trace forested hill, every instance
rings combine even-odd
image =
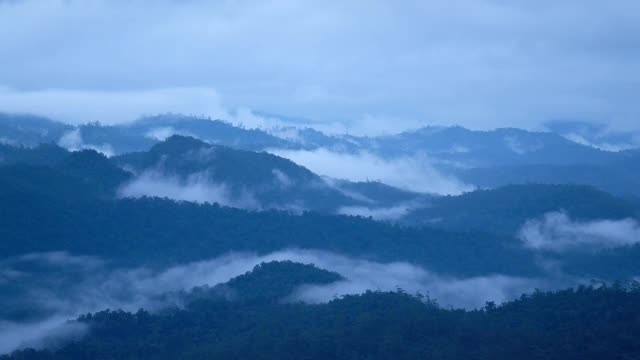
[[[529,276],[544,272],[537,259],[540,254],[524,247],[516,232],[526,221],[544,216],[548,211],[564,211],[578,221],[621,220],[637,216],[636,205],[587,187],[568,185],[524,185],[471,193],[460,196],[432,198],[415,219],[422,227],[407,227],[381,223],[368,219],[307,212],[299,216],[277,211],[250,211],[219,206],[154,198],[117,198],[118,185],[130,181],[133,175],[115,165],[113,161],[93,151],[68,153],[58,148],[45,146],[33,149],[2,148],[6,165],[0,167],[0,195],[3,205],[0,209],[0,234],[4,240],[0,245],[0,256],[7,257],[28,253],[65,250],[74,253],[99,256],[122,263],[167,265],[210,258],[232,251],[249,251],[263,253],[289,248],[319,249],[380,261],[407,261],[425,266],[438,273],[461,275],[483,275],[495,273]],[[612,249],[595,249],[586,253],[560,253],[544,255],[561,261],[561,267],[581,276],[603,278],[626,278],[638,274],[638,246],[623,245]],[[249,161],[259,154],[214,147],[189,138],[177,137],[149,153],[134,156],[165,158],[166,170],[178,172],[183,171],[180,156],[194,149],[214,149],[233,171],[232,164],[241,161]],[[263,155],[294,178],[315,177],[312,173],[284,159]],[[194,161],[193,166],[202,166],[202,162]]]
[[[513,128],[501,128],[488,131],[474,131],[457,126],[447,127],[429,126],[396,134],[370,137],[347,135],[329,135],[310,128],[284,126],[262,129],[249,129],[220,120],[175,114],[167,114],[144,117],[121,125],[105,125],[97,123],[70,126],[45,118],[35,116],[0,113],[0,144],[35,146],[42,143],[55,143],[72,150],[93,149],[111,155],[145,151],[173,135],[191,136],[208,143],[253,151],[327,151],[336,156],[353,156],[364,154],[376,156],[377,161],[401,162],[407,159],[427,160],[441,171],[476,187],[491,188],[512,184],[544,183],[549,184],[564,184],[568,183],[589,185],[621,196],[639,195],[640,182],[635,175],[638,171],[637,149],[622,151],[604,151],[596,146],[600,142],[609,149],[607,141],[618,142],[626,149],[634,144],[632,132],[609,138],[603,129],[592,134],[593,146],[586,140],[577,141],[571,132],[562,126],[549,126],[550,131],[536,132]]]
[[[371,292],[343,297],[322,305],[265,301],[249,302],[226,301],[217,296],[208,299],[201,297],[182,308],[168,309],[154,314],[141,310],[136,313],[109,310],[80,317],[77,321],[91,330],[83,337],[49,351],[23,350],[0,358],[4,360],[137,359],[383,359],[514,359],[533,360],[634,359],[640,357],[640,345],[636,339],[640,329],[640,290],[637,284],[595,287],[584,287],[554,292],[537,292],[501,305],[489,303],[482,309],[467,311],[441,308],[431,299],[402,292]]]
[[[169,295],[178,305],[192,305],[197,302],[222,301],[231,301],[237,304],[276,304],[290,301],[292,294],[301,287],[313,285],[325,285],[347,280],[338,273],[317,268],[314,264],[302,264],[288,261],[273,261],[256,265],[253,269],[222,284],[218,284],[212,287],[208,286],[195,287],[189,291]]]
[[[76,182],[91,183],[112,196],[130,197],[152,196],[199,202],[217,202],[223,205],[257,210],[276,209],[298,212],[306,210],[335,213],[342,207],[359,206],[390,206],[407,201],[421,201],[426,195],[403,190],[376,182],[352,182],[322,177],[291,161],[268,153],[234,149],[229,147],[209,144],[193,138],[175,135],[153,146],[149,151],[128,154],[109,158],[93,150],[70,152],[55,145],[42,144],[34,148],[16,147],[0,144],[0,166],[9,174],[8,165],[16,165],[41,168],[40,172],[50,172],[54,178],[61,176],[75,177]],[[67,186],[54,181],[50,188],[54,194],[56,185]],[[32,181],[25,173],[24,182]],[[48,186],[43,184],[42,190]]]
[[[525,185],[508,185],[494,189],[473,191],[457,196],[443,196],[430,199],[429,205],[412,211],[403,221],[410,224],[424,224],[451,229],[476,229],[503,234],[515,234],[525,221],[553,211],[565,211],[578,221],[607,218],[616,219],[640,217],[640,207],[630,201],[589,186],[569,184],[552,185],[542,184],[527,184]]]
[[[6,359],[255,358],[436,358],[448,359],[601,357],[605,349],[633,359],[638,317],[632,304],[639,297],[637,287],[601,287],[530,295],[510,303],[471,311],[487,298],[502,302],[539,287],[549,290],[582,284],[621,281],[630,284],[640,273],[640,246],[637,239],[639,203],[583,185],[524,184],[470,192],[457,196],[427,196],[389,187],[377,182],[357,183],[323,178],[294,162],[269,154],[209,144],[188,136],[173,136],[143,152],[108,157],[92,149],[71,152],[52,144],[32,147],[0,146],[0,334],[13,335],[0,342],[3,353],[25,347],[46,347],[47,351],[23,350]],[[373,206],[404,207],[412,212],[400,222],[382,222],[369,217],[336,215],[340,206]],[[389,291],[403,284],[409,289],[437,295],[433,298]],[[249,206],[232,201],[250,193],[262,206]],[[299,206],[270,208],[275,199]],[[62,343],[42,338],[57,332]],[[238,276],[261,261],[266,261],[251,272]],[[70,324],[65,321],[90,312]],[[468,310],[451,310],[452,303]],[[41,341],[21,342],[23,338]]]
[[[0,0],[0,360],[554,360],[640,360],[640,101],[634,100],[640,92],[640,0],[597,1],[477,0],[339,1],[277,0]]]

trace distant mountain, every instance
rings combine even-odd
[[[443,173],[458,177],[467,184],[482,188],[493,188],[506,185],[534,183],[557,184],[569,183],[590,185],[623,196],[640,196],[640,185],[635,174],[639,161],[633,150],[616,152],[604,151],[572,138],[566,134],[578,131],[610,142],[635,140],[629,135],[612,134],[597,126],[581,123],[556,122],[547,124],[553,132],[534,132],[509,128],[486,131],[474,131],[459,127],[428,127],[393,135],[366,137],[346,135],[329,135],[310,128],[280,127],[269,129],[247,129],[219,120],[172,114],[145,117],[128,124],[109,126],[92,123],[74,127],[39,117],[20,115],[1,114],[0,119],[0,143],[33,147],[40,143],[54,143],[71,150],[93,149],[108,156],[147,151],[154,145],[174,135],[190,136],[211,144],[225,146],[240,150],[261,151],[273,149],[308,150],[326,149],[332,152],[351,154],[366,153],[392,161],[401,158],[426,158]]]
[[[346,279],[344,279],[340,274],[322,269],[310,264],[302,264],[289,261],[274,261],[258,264],[250,271],[234,278],[225,283],[211,287],[207,286],[197,287],[176,297],[186,304],[192,304],[197,301],[208,300],[215,300],[232,301],[246,304],[251,303],[280,303],[295,291],[299,287],[305,285],[323,285]]]
[[[164,140],[172,135],[180,135],[194,137],[211,144],[223,145],[240,149],[256,151],[280,148],[313,150],[319,148],[326,148],[334,151],[347,152],[359,152],[361,146],[358,141],[358,137],[350,136],[332,136],[308,127],[279,126],[265,129],[249,129],[217,119],[204,118],[174,114],[165,114],[154,116],[144,117],[129,124],[117,126],[129,133],[160,141]]]
[[[622,196],[640,196],[640,180],[636,174],[640,171],[640,157],[637,150],[630,150],[619,152],[604,151],[587,145],[579,144],[555,133],[532,132],[516,129],[498,129],[491,131],[472,131],[459,127],[437,128],[431,127],[401,134],[373,139],[369,146],[379,154],[392,157],[409,156],[412,152],[423,151],[427,154],[441,171],[455,176],[465,183],[481,188],[494,188],[515,184],[578,184],[589,185]]]
[[[20,145],[32,147],[42,143],[56,143],[66,131],[73,129],[73,127],[38,116],[18,114],[12,114],[0,113],[0,144],[13,145]]]
[[[457,196],[434,197],[425,206],[413,211],[402,220],[408,223],[421,224],[449,229],[470,229],[510,235],[514,235],[527,220],[540,217],[549,212],[564,211],[577,221],[604,219],[640,218],[640,207],[633,203],[588,186],[576,185],[556,185],[529,184],[505,186],[490,190],[480,190]]]
[[[395,135],[373,137],[343,136],[330,136],[314,129],[286,127],[266,130],[240,128],[224,122],[169,114],[141,119],[131,124],[113,128],[144,139],[144,149],[152,142],[152,138],[161,139],[174,134],[190,135],[208,142],[248,150],[280,149],[303,150],[327,149],[331,151],[351,154],[366,152],[391,160],[399,157],[428,156],[441,171],[459,176],[466,183],[480,187],[495,187],[512,184],[540,183],[559,184],[566,183],[587,184],[622,195],[639,194],[636,178],[628,167],[614,165],[623,163],[630,158],[627,154],[603,151],[568,139],[560,133],[550,132],[533,132],[516,129],[498,129],[491,131],[474,131],[458,127],[428,127]],[[132,147],[116,146],[114,152],[119,153]],[[605,178],[599,175],[604,170],[610,175]]]
[[[394,135],[367,137],[344,135],[327,135],[319,131],[309,128],[282,127],[269,129],[244,129],[222,121],[175,115],[163,115],[144,118],[123,127],[128,133],[149,139],[163,140],[167,137],[175,134],[192,136],[213,144],[218,144],[246,150],[262,150],[279,148],[313,150],[321,148],[336,152],[352,153],[367,152],[389,159],[406,156],[427,155],[441,165],[461,168],[478,168],[500,166],[545,165],[561,165],[605,164],[620,159],[619,154],[605,151],[569,140],[560,134],[552,132],[533,132],[519,129],[507,128],[488,131],[473,131],[458,126],[448,127],[427,127]]]
[[[47,118],[29,115],[11,114],[0,113],[0,144],[31,147],[44,143],[57,143],[71,150],[78,150],[92,148],[109,155],[148,150],[152,145],[173,135],[193,136],[213,144],[220,144],[248,150],[261,150],[267,148],[290,147],[292,143],[261,130],[241,128],[219,120],[188,116],[169,114],[145,117],[128,124],[118,125],[107,125],[96,123],[91,123],[75,126],[63,124]]]
[[[87,197],[114,198],[118,187],[129,179],[131,174],[119,168],[103,155],[91,150],[87,150],[71,153],[67,152],[59,153],[60,149],[54,146],[45,146],[53,155],[46,155],[45,158],[53,158],[54,160],[44,163],[40,157],[35,159],[22,156],[26,161],[18,161],[4,165],[0,161],[0,197],[8,197],[20,200],[20,196],[37,194],[47,199],[60,199],[66,201],[70,199]],[[34,153],[41,156],[43,146],[30,150],[25,148],[25,154]]]
[[[174,135],[156,144],[148,151],[127,154],[108,158],[94,150],[70,152],[56,145],[44,144],[31,148],[0,145],[0,166],[14,165],[13,169],[21,168],[27,182],[38,178],[52,183],[40,187],[41,191],[61,194],[84,189],[90,192],[113,196],[157,196],[181,200],[216,203],[229,206],[254,209],[280,209],[299,213],[307,210],[334,213],[345,207],[363,206],[385,208],[408,202],[419,202],[429,197],[374,182],[352,182],[321,177],[289,160],[268,153],[240,150],[218,145],[212,145],[190,137]]]
[[[271,148],[287,147],[289,142],[258,129],[245,129],[220,120],[171,114],[166,114],[142,118],[129,124],[118,126],[123,131],[160,142],[173,135],[181,135],[194,137],[211,144],[219,144],[241,149],[256,151]]]
[[[250,211],[219,206],[214,204],[198,204],[154,198],[128,199],[108,199],[86,190],[83,182],[72,176],[64,177],[52,170],[40,167],[41,175],[0,167],[0,237],[6,241],[0,242],[0,258],[63,250],[76,254],[95,256],[126,266],[165,266],[209,259],[232,252],[251,252],[262,254],[289,248],[324,250],[377,261],[405,261],[423,265],[435,272],[456,275],[478,275],[496,273],[528,275],[541,273],[531,253],[525,249],[514,246],[514,238],[479,232],[461,232],[430,229],[407,228],[361,218],[312,213],[297,215],[275,211]],[[57,191],[53,195],[46,190]]]
[[[640,196],[640,179],[637,175],[640,171],[640,153],[636,150],[629,150],[617,153],[616,158],[604,164],[584,164],[552,165],[548,164],[528,165],[497,166],[462,169],[451,169],[452,173],[463,181],[470,183],[482,188],[493,188],[513,184],[539,183],[544,184],[582,184],[591,186],[622,196]]]
[[[369,140],[368,146],[380,154],[387,157],[393,157],[418,153],[424,153],[444,163],[459,167],[485,167],[502,165],[547,164],[563,165],[576,164],[602,164],[618,157],[614,154],[610,153],[572,142],[554,133],[534,132],[518,129],[506,128],[489,131],[473,131],[457,126],[452,127],[428,127],[395,135],[383,136]]]
[[[109,156],[124,153],[147,150],[157,142],[157,139],[148,137],[122,126],[108,126],[95,123],[80,125],[76,129],[80,144],[78,148],[92,148],[104,152]]]
[[[340,207],[361,205],[378,206],[390,206],[402,201],[422,199],[424,196],[400,190],[376,183],[353,183],[323,178],[289,160],[267,153],[234,149],[224,146],[212,145],[190,137],[174,135],[166,140],[153,146],[148,152],[131,153],[115,157],[112,160],[120,166],[133,172],[138,176],[133,182],[125,187],[125,192],[135,195],[137,191],[142,195],[154,195],[154,189],[158,190],[157,196],[162,196],[166,191],[166,196],[189,199],[191,189],[201,194],[204,199],[210,198],[224,204],[257,209],[264,208],[286,209],[295,211],[310,210],[329,212],[336,212]],[[179,193],[172,196],[174,185],[180,185]]]
[[[394,135],[363,137],[348,135],[328,135],[310,128],[286,127],[275,127],[271,129],[247,129],[219,120],[175,114],[168,114],[144,117],[128,124],[109,126],[94,123],[73,127],[39,117],[3,114],[0,118],[0,134],[18,144],[33,146],[41,142],[58,142],[64,133],[74,129],[78,130],[83,143],[89,146],[110,147],[115,154],[148,149],[153,143],[164,140],[172,135],[191,136],[212,144],[224,145],[236,148],[255,151],[273,148],[307,149],[326,148],[333,151],[344,152],[368,151],[389,158],[408,155],[427,154],[444,161],[458,163],[467,167],[540,164],[558,165],[577,164],[601,164],[614,159],[616,155],[568,140],[559,133],[551,132],[534,132],[510,128],[487,131],[473,131],[458,126],[448,127],[427,127]],[[21,136],[15,134],[30,134]]]
[[[36,117],[17,115],[0,116],[0,148],[0,352],[19,350],[0,359],[267,358],[536,358],[637,358],[637,343],[640,260],[640,195],[635,174],[640,173],[640,150],[608,152],[558,134],[508,129],[480,132],[457,127],[427,128],[381,137],[332,136],[315,130],[286,127],[248,130],[224,122],[168,114],[114,127],[95,123],[72,127]],[[399,176],[427,167],[427,171],[409,181],[429,184],[443,171],[484,188],[454,196],[432,196],[405,191],[377,182],[353,182],[323,177],[289,160],[269,153],[268,149],[304,150],[303,155],[329,154],[337,170],[360,172],[368,166]],[[555,289],[592,280],[599,285],[549,293],[537,291],[503,304],[496,304],[537,288]],[[455,310],[449,306],[462,306],[473,310]],[[385,166],[395,161],[407,166]]]
[[[638,303],[640,299],[639,287],[618,285],[614,286],[586,286],[552,292],[535,291],[503,304],[489,302],[481,309],[467,310],[442,307],[433,299],[411,295],[401,290],[394,292],[369,291],[363,294],[340,297],[326,304],[312,305],[262,302],[246,304],[238,302],[202,301],[183,308],[174,308],[156,313],[140,310],[135,313],[115,310],[107,310],[84,315],[67,325],[90,329],[85,336],[47,350],[22,349],[10,355],[0,356],[1,360],[136,359],[303,359],[314,360],[337,359],[427,359],[440,360],[465,359],[528,360],[551,359],[638,359],[640,351],[636,338],[640,328]]]
[[[326,209],[331,214],[340,201],[364,202],[353,197],[353,189],[381,203],[394,200],[398,191],[376,183],[358,184],[326,185],[304,189],[320,180],[318,176],[286,160],[267,154],[241,151],[204,143],[192,138],[175,136],[146,152],[109,159],[92,150],[69,153],[67,157],[52,165],[20,164],[0,165],[0,237],[7,240],[0,244],[0,258],[27,253],[66,250],[75,253],[98,256],[130,264],[169,264],[206,259],[232,251],[253,251],[262,253],[289,248],[318,249],[382,261],[408,261],[423,265],[436,272],[460,275],[478,275],[496,273],[527,275],[540,273],[534,253],[524,248],[517,234],[526,221],[542,217],[549,212],[563,211],[575,221],[638,219],[638,205],[588,187],[571,185],[554,186],[536,185],[511,186],[494,190],[478,191],[458,196],[425,198],[419,208],[410,208],[404,223],[429,227],[413,228],[381,223],[367,219],[315,213],[292,215],[288,212],[238,210],[218,206],[156,199],[118,199],[113,192],[138,180],[147,171],[158,171],[163,179],[201,179],[190,174],[201,172],[213,174],[208,180],[234,182],[255,191],[254,198],[262,202],[300,199],[313,209]],[[637,273],[640,246],[576,256],[556,255],[575,273],[604,277],[615,273],[620,279]],[[182,191],[211,192],[203,184],[185,183],[176,190],[169,185],[142,181],[139,188],[161,191]],[[301,187],[300,191],[272,187],[285,174],[292,188]],[[136,174],[123,170],[113,162],[131,167]],[[193,157],[194,154],[216,155],[220,157]],[[274,165],[283,173],[278,177],[273,172]]]
[[[610,129],[605,124],[594,123],[572,120],[555,120],[544,123],[547,129],[577,143],[609,151],[620,151],[640,148],[640,133],[632,131],[619,131]]]
[[[18,163],[31,165],[50,166],[57,165],[69,156],[69,152],[65,149],[54,144],[41,143],[41,144],[31,148],[20,146],[13,146],[0,144],[0,165],[9,165]]]

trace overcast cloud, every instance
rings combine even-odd
[[[0,111],[34,112],[77,121],[81,109],[85,120],[122,121],[140,114],[173,111],[222,117],[239,108],[305,118],[324,124],[335,124],[354,132],[391,131],[428,124],[459,124],[473,128],[504,126],[535,127],[548,119],[563,118],[604,121],[617,128],[636,127],[640,104],[632,97],[640,91],[640,3],[634,0],[602,1],[591,0],[541,1],[465,0],[439,1],[312,1],[276,0],[240,1],[104,0],[66,1],[0,0]]]

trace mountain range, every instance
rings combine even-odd
[[[310,128],[290,127],[276,127],[269,129],[248,129],[218,120],[171,114],[146,117],[130,123],[110,126],[95,123],[76,126],[70,126],[44,118],[25,115],[0,114],[0,129],[4,135],[0,141],[6,144],[32,147],[41,143],[55,143],[70,150],[93,149],[109,156],[149,150],[155,144],[173,135],[190,136],[213,145],[220,145],[242,150],[274,152],[281,155],[288,153],[326,151],[335,154],[359,155],[366,154],[387,161],[412,159],[432,166],[440,172],[456,178],[470,187],[489,188],[512,184],[540,183],[555,184],[570,183],[590,185],[623,196],[640,196],[640,183],[635,175],[640,154],[638,150],[606,151],[583,142],[571,141],[570,131],[584,129],[583,123],[559,122],[549,123],[548,127],[555,131],[537,132],[507,128],[488,131],[474,131],[458,127],[427,127],[397,134],[368,137],[349,135],[328,135]],[[632,141],[633,135],[611,135],[603,141]]]
[[[254,357],[256,353],[235,348],[255,339],[265,346],[265,358],[283,354],[269,347],[273,343],[291,350],[300,343],[341,347],[344,341],[379,339],[362,333],[364,324],[383,322],[388,308],[398,317],[384,326],[365,326],[366,330],[398,328],[396,332],[385,332],[380,341],[410,358],[418,353],[400,351],[405,343],[426,354],[406,329],[426,332],[443,351],[434,358],[449,358],[469,338],[458,327],[471,331],[478,340],[475,356],[502,354],[505,359],[528,347],[522,342],[504,351],[504,337],[514,331],[558,354],[602,354],[597,345],[582,352],[575,350],[583,337],[597,333],[612,344],[629,345],[620,320],[636,317],[632,303],[638,293],[636,280],[640,270],[640,202],[634,174],[638,168],[638,150],[608,151],[570,141],[562,134],[512,129],[473,131],[457,127],[430,127],[394,135],[368,137],[327,135],[314,129],[245,129],[221,121],[173,115],[152,116],[127,125],[65,125],[32,116],[4,115],[0,118],[0,330],[0,351],[7,359],[130,358],[140,351],[152,358],[227,356]],[[374,169],[396,187],[378,180],[358,181],[329,176],[294,161],[312,153],[345,174]],[[434,179],[455,179],[468,185],[463,192],[445,195],[430,190]],[[559,323],[572,325],[572,331],[558,332],[563,341],[533,335]],[[481,347],[487,327],[502,337],[488,348]],[[600,318],[587,326],[577,318],[597,313]],[[286,338],[275,341],[266,330],[280,329]],[[174,342],[166,349],[157,346],[159,337]],[[390,349],[368,345],[379,356]],[[450,335],[436,337],[429,324]],[[562,320],[541,323],[545,315]],[[345,329],[356,332],[353,338],[339,332]],[[415,324],[398,319],[422,319]],[[105,348],[120,349],[111,355]],[[578,290],[559,290],[576,285]]]

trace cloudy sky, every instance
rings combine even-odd
[[[390,131],[430,124],[459,124],[473,128],[512,126],[534,128],[551,119],[574,119],[603,122],[615,128],[640,128],[640,102],[635,98],[640,91],[640,2],[636,0],[597,1],[593,0],[508,0],[386,1],[223,0],[217,1],[179,0],[0,0],[0,111],[38,113],[73,122],[85,121],[122,122],[143,114],[171,111],[222,117],[264,113],[303,119],[352,131]]]

